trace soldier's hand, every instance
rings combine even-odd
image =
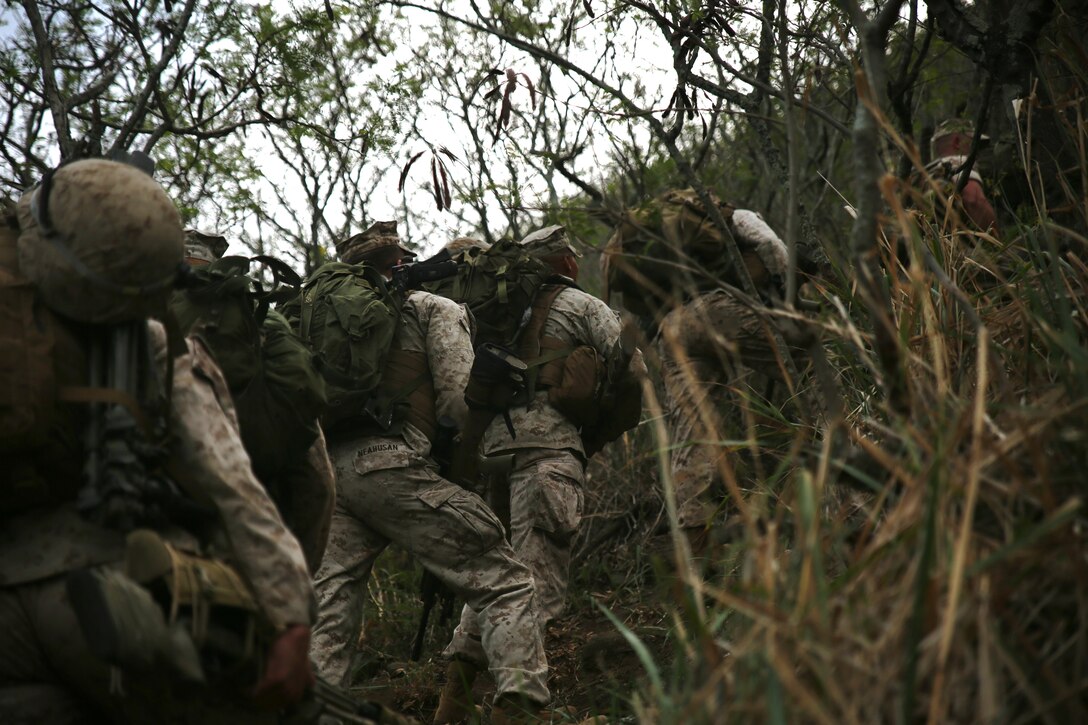
[[[305,693],[315,682],[309,658],[311,631],[309,627],[304,625],[292,625],[277,636],[270,649],[264,676],[252,691],[252,697],[260,707],[272,710],[280,709],[300,701]]]

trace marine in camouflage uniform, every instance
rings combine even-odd
[[[486,457],[514,454],[509,476],[510,541],[519,560],[531,569],[536,588],[541,628],[561,614],[566,605],[572,544],[581,522],[584,504],[586,449],[578,426],[549,402],[547,386],[541,385],[528,405],[509,408],[509,417],[516,439],[501,416],[496,416],[483,434],[480,453]],[[621,329],[619,316],[602,301],[574,286],[566,286],[556,295],[546,311],[541,336],[569,349],[582,344],[593,348],[606,365],[617,352]],[[479,621],[466,606],[451,643],[443,653],[454,661],[442,699],[447,711],[455,712],[454,703],[487,660],[480,641]],[[530,235],[522,243],[530,252],[552,266],[555,272],[575,281],[578,275],[577,258],[581,256],[571,245],[563,227],[553,225]],[[640,352],[636,350],[628,364],[634,370],[646,371]],[[454,721],[452,717],[434,722]]]
[[[312,655],[320,672],[336,683],[348,685],[362,617],[367,580],[376,558],[393,542],[414,555],[426,569],[467,602],[496,682],[496,695],[521,698],[538,705],[548,702],[547,667],[536,617],[532,576],[506,543],[502,526],[480,497],[442,478],[431,455],[431,441],[426,433],[442,415],[463,424],[467,413],[463,395],[473,360],[470,321],[463,307],[427,292],[412,291],[406,296],[382,385],[390,385],[393,378],[417,378],[399,366],[420,366],[429,372],[422,386],[409,396],[410,411],[399,435],[342,425],[329,430],[330,452],[337,475],[337,500],[328,548],[315,580],[319,603],[319,621],[314,633]],[[379,224],[337,245],[341,259],[347,263],[367,262],[387,274],[402,256],[393,222]]]
[[[43,503],[3,512],[0,528],[0,711],[5,722],[211,722],[276,721],[274,712],[261,713],[234,697],[204,689],[186,690],[158,670],[117,672],[91,653],[66,592],[65,574],[84,567],[118,568],[125,555],[125,534],[91,522],[76,511],[73,482],[77,488],[84,456],[78,407],[58,405],[47,444],[6,455],[2,481],[8,496],[28,468],[42,477],[50,494]],[[316,604],[302,552],[254,476],[237,430],[237,423],[226,384],[206,348],[191,339],[183,353],[174,358],[170,399],[170,470],[183,489],[211,504],[218,520],[212,543],[233,563],[277,634],[265,677],[283,677],[285,647],[296,652],[288,658],[298,667],[293,696],[269,703],[279,708],[301,695],[298,685],[312,681],[305,652]],[[113,162],[87,161],[61,168],[53,185],[67,184],[54,195],[69,207],[79,202],[78,180],[101,180],[108,188],[95,197],[94,209],[52,210],[57,235],[68,244],[87,228],[105,238],[134,213],[147,213],[152,220],[136,227],[145,236],[159,234],[158,250],[176,248],[175,261],[164,260],[168,270],[181,263],[182,231],[175,209],[161,191],[149,193],[146,184],[118,172]],[[87,355],[79,330],[89,329],[56,316],[56,351],[52,359],[58,385],[84,385]],[[171,362],[162,325],[148,322],[150,340],[161,379]],[[198,551],[198,541],[182,528],[166,527],[157,532],[180,550]],[[38,211],[30,211],[29,194],[19,206],[23,232],[36,224]],[[74,309],[95,303],[74,292],[69,295]],[[2,249],[0,273],[10,274],[12,258]],[[86,213],[100,216],[95,224],[87,224]],[[114,251],[114,261],[123,259],[128,251]],[[139,242],[129,239],[130,248],[141,250]]]
[[[737,408],[730,403],[738,390],[753,389],[755,379],[781,378],[781,368],[771,326],[776,326],[790,346],[802,344],[805,334],[760,313],[760,301],[750,302],[727,290],[723,289],[692,295],[666,312],[658,323],[657,351],[661,361],[670,445],[670,464],[680,522],[697,552],[706,545],[707,527],[719,506],[710,491],[718,477],[719,458],[726,452],[717,442],[724,431],[739,430],[743,424]],[[786,273],[787,251],[785,244],[756,211],[733,209],[730,227],[740,246],[753,251],[756,256],[746,263],[750,269],[762,267],[761,274],[751,275],[762,293],[781,295],[780,284]],[[683,299],[686,294],[679,290],[676,297]]]
[[[282,517],[301,544],[310,572],[314,573],[320,565],[328,539],[335,500],[335,475],[328,454],[324,434],[319,425],[317,438],[304,455],[293,461],[285,468],[280,469],[275,486],[266,488],[270,491],[286,491],[289,501],[276,501]],[[228,247],[228,241],[223,235],[187,228],[185,246],[186,262],[195,267],[213,263],[223,257]],[[192,332],[199,334],[199,327]]]
[[[943,122],[936,128],[930,142],[931,161],[926,165],[926,171],[938,184],[942,193],[954,198],[972,225],[978,230],[1000,236],[995,211],[985,192],[982,176],[975,165],[959,194],[954,193],[962,178],[962,170],[968,159],[976,137],[973,122],[962,119],[951,119]],[[987,136],[981,135],[978,139],[982,144],[989,140]],[[926,195],[933,194],[933,189],[926,189]],[[933,200],[937,209],[942,205]]]

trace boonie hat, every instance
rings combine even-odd
[[[338,254],[342,261],[352,263],[377,250],[387,247],[396,246],[407,256],[414,257],[414,253],[401,246],[396,221],[378,221],[362,232],[349,237],[335,245]]]
[[[209,263],[216,261],[224,255],[229,245],[225,236],[215,233],[202,231],[194,228],[185,229],[185,255],[188,260]]]
[[[990,138],[987,134],[978,134],[976,137],[974,124],[971,120],[965,119],[947,119],[936,126],[930,141],[930,148],[932,157],[937,155],[936,147],[939,141],[955,134],[963,135],[972,138],[976,138],[981,143],[989,142]]]

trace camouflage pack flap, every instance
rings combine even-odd
[[[713,289],[721,281],[737,284],[725,253],[727,233],[717,226],[694,190],[688,189],[668,191],[628,214],[607,244],[604,254],[604,268],[608,293],[617,292],[624,294],[624,306],[636,314],[648,315],[684,301],[699,292]],[[733,207],[711,195],[723,218],[731,225]],[[744,253],[743,240],[737,239],[738,244]]]
[[[320,372],[324,378],[330,407],[327,417],[329,423],[361,412],[361,406],[381,381],[383,369],[400,319],[400,301],[376,270],[363,264],[351,265],[339,261],[320,266],[305,282],[299,307],[298,329],[301,337],[317,357]]]
[[[42,445],[50,428],[56,396],[56,391],[52,361],[54,344],[52,319],[41,319],[49,313],[40,302],[33,285],[19,273],[16,265],[0,264],[0,452],[11,452]],[[14,235],[0,229],[0,254],[13,262],[13,256],[5,253],[14,249]]]
[[[472,313],[477,325],[476,344],[488,343],[507,345],[513,341],[525,312],[531,305],[537,291],[554,273],[539,259],[528,254],[522,246],[511,240],[502,240],[487,249],[471,248],[458,255],[459,267],[455,275],[423,286],[426,290],[466,305]]]
[[[36,506],[73,498],[80,484],[82,442],[78,432],[82,427],[84,411],[79,406],[59,406],[59,392],[64,386],[85,384],[87,363],[81,340],[42,301],[35,287],[20,271],[16,252],[17,222],[6,212],[0,225],[0,462],[0,516],[17,513]]]

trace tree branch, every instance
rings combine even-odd
[[[41,75],[43,83],[43,92],[50,109],[60,148],[62,160],[69,158],[75,149],[69,128],[65,102],[61,95],[56,82],[52,44],[48,34],[37,4],[34,0],[23,0],[22,4],[34,35],[41,67]]]

